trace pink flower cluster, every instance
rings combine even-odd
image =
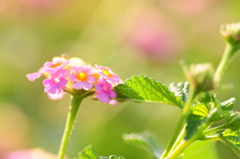
[[[119,76],[112,72],[111,68],[96,65],[95,67],[90,66],[78,58],[71,58],[69,59],[65,57],[54,57],[52,62],[46,62],[37,72],[26,75],[29,81],[33,81],[43,75],[47,78],[43,82],[43,86],[45,87],[44,91],[48,94],[51,99],[59,99],[67,92],[68,92],[74,95],[77,95],[78,90],[84,90],[87,92],[94,92],[95,97],[99,100],[105,103],[114,105],[117,102],[113,99],[116,98],[116,94],[113,90],[113,87],[118,85],[120,82]]]

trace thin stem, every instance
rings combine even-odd
[[[162,155],[160,159],[164,159],[167,156],[174,146],[175,145],[176,147],[176,144],[175,143],[180,141],[177,141],[177,140],[182,133],[181,133],[188,115],[189,115],[189,114],[191,110],[192,103],[197,94],[197,92],[195,88],[191,88],[190,90],[190,94],[186,103],[183,109],[183,112],[180,118],[175,131],[174,132],[174,133],[170,141]]]
[[[70,107],[69,105],[69,110],[67,120],[65,126],[64,133],[62,137],[60,148],[58,154],[58,159],[63,159],[66,151],[67,146],[75,121],[79,107],[82,100],[82,98],[77,98],[79,97],[72,96],[71,103]]]
[[[219,64],[215,74],[214,80],[216,84],[217,85],[218,85],[221,79],[229,64],[230,63],[234,53],[236,50],[229,44],[227,44],[222,58]]]
[[[185,134],[185,131],[186,123],[183,128],[182,129],[182,130],[178,136],[178,137],[175,142],[171,149],[172,150],[173,150],[180,144],[183,139]]]
[[[204,141],[208,141],[221,140],[221,137],[220,139],[219,134],[215,135],[209,136],[202,137],[204,138],[199,138],[198,140]]]
[[[226,129],[226,127],[224,123],[223,125],[221,125],[217,127],[215,127],[211,129],[204,131],[203,134],[205,136],[208,134],[214,133],[218,131]]]
[[[188,146],[198,139],[198,138],[204,130],[212,124],[212,122],[207,122],[203,124],[199,129],[190,139],[186,140],[185,140],[181,143],[180,143],[176,149],[173,150],[171,154],[167,156],[167,159],[174,159],[178,157]]]

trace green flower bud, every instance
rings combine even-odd
[[[203,103],[208,103],[212,101],[212,94],[209,92],[201,92],[197,97],[197,101]]]
[[[224,39],[233,46],[235,46],[240,47],[240,23],[234,23],[230,24],[222,25],[220,28],[220,32]]]
[[[233,131],[240,129],[240,113],[238,112],[233,112],[226,118],[226,122],[225,126]]]
[[[209,119],[210,117],[209,121],[212,122],[220,121],[222,118],[222,113],[219,109],[215,108],[211,110],[209,114]]]
[[[200,92],[203,91],[208,91],[214,89],[214,70],[211,64],[209,63],[203,63],[201,64],[194,64],[190,65],[190,67],[187,73],[187,77],[189,80],[191,86],[196,88],[196,90]]]

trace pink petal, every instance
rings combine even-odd
[[[56,94],[54,94],[48,93],[48,97],[53,100],[57,100],[62,98],[63,97],[65,93],[63,91],[62,93]]]
[[[27,77],[29,81],[35,81],[38,77],[39,79],[39,73],[37,72],[33,73],[31,73],[26,75],[26,77]]]
[[[105,103],[109,103],[110,101],[110,100],[109,96],[105,93],[101,93],[97,95],[96,98],[101,101]]]

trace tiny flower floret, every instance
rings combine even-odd
[[[65,57],[54,57],[52,62],[47,61],[38,71],[39,72],[31,73],[26,75],[29,81],[33,81],[43,75],[47,78],[43,80],[44,91],[48,94],[49,98],[54,99],[61,99],[66,92],[70,93],[76,96],[81,96],[81,93],[89,94],[93,94],[99,100],[105,103],[113,105],[117,103],[115,99],[117,95],[112,89],[119,84],[120,80],[118,75],[114,73],[110,68],[96,65],[97,66],[93,67],[87,64],[82,60],[78,58],[72,58],[68,59]],[[77,91],[82,90],[84,91]]]
[[[113,86],[108,82],[107,81],[107,80],[103,78],[98,81],[100,83],[96,84],[95,89],[96,98],[101,101],[105,103],[114,103],[112,99],[116,98],[116,93],[113,91],[112,90]]]
[[[44,66],[39,69],[38,72],[31,73],[26,75],[29,81],[34,81],[38,78],[43,75],[47,76],[51,73],[54,73],[58,71],[56,70],[63,68],[67,62],[66,58],[58,57],[54,57],[52,62],[51,62],[48,61],[44,63]]]
[[[70,77],[70,81],[73,82],[72,85],[73,88],[78,89],[90,90],[92,87],[92,85],[95,81],[95,77],[90,75],[92,75],[92,69],[90,67],[84,66],[80,66],[78,67],[72,67]]]
[[[118,75],[112,72],[112,70],[110,68],[96,65],[96,67],[100,72],[100,73],[104,79],[105,79],[109,82],[114,84],[115,83],[119,83],[120,80]]]

